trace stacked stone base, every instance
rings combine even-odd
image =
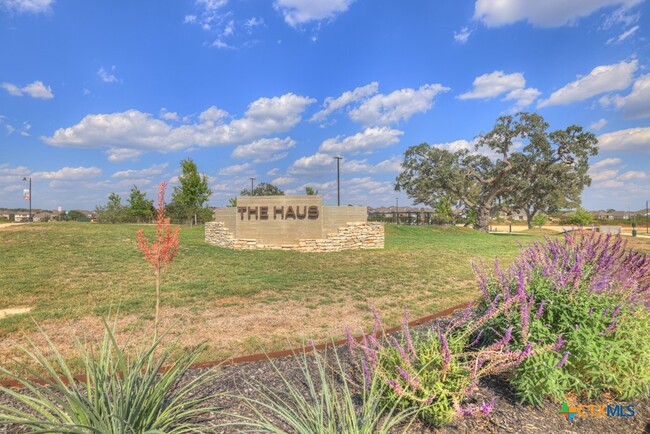
[[[382,223],[369,222],[349,223],[344,227],[338,229],[337,233],[331,233],[324,239],[301,239],[295,244],[262,244],[253,239],[235,239],[232,232],[221,222],[208,222],[205,226],[205,242],[216,246],[238,250],[280,250],[310,252],[334,252],[346,250],[379,249],[384,249],[384,227]]]

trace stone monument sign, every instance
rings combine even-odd
[[[363,206],[322,206],[322,196],[314,195],[303,196],[238,196],[237,207],[219,208],[214,211],[214,221],[206,224],[206,242],[224,247],[236,249],[247,249],[317,251],[333,251],[355,249],[384,248],[384,233],[382,223],[367,223],[367,208]]]

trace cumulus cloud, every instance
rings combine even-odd
[[[158,151],[162,152],[183,150],[195,145],[200,146],[213,146],[243,143],[271,134],[286,132],[300,122],[302,113],[309,104],[314,103],[313,99],[289,93],[279,97],[261,98],[250,104],[243,117],[227,122],[223,122],[228,113],[215,107],[211,107],[199,115],[199,122],[187,123],[174,127],[162,120],[154,118],[151,114],[132,109],[125,112],[106,114],[91,114],[84,117],[78,124],[71,127],[58,129],[51,137],[41,137],[49,145],[87,148],[130,149],[140,151]]]
[[[99,176],[102,174],[102,170],[97,167],[64,167],[56,171],[51,171],[35,172],[31,175],[33,179],[41,179],[63,181],[69,181],[86,180],[89,178],[94,178]]]
[[[600,135],[598,138],[599,146],[602,151],[637,151],[646,152],[650,151],[650,127],[639,127],[621,130]]]
[[[100,79],[102,81],[106,83],[117,83],[122,81],[116,77],[114,73],[116,68],[114,64],[108,72],[103,66],[97,71],[97,75]]]
[[[180,116],[175,112],[168,111],[167,109],[163,108],[162,108],[160,113],[160,117],[166,120],[174,121],[178,121],[180,120]]]
[[[255,163],[262,162],[270,162],[279,160],[286,157],[289,154],[286,151],[294,147],[296,143],[292,138],[288,137],[283,139],[279,138],[265,138],[257,140],[249,144],[237,146],[230,155],[235,158],[250,159],[254,160]]]
[[[378,92],[378,82],[373,82],[362,87],[358,87],[351,91],[346,91],[338,97],[327,97],[324,102],[322,110],[314,114],[310,120],[310,122],[323,122],[332,112],[345,107],[351,104],[368,98]]]
[[[467,28],[469,27],[463,27],[460,31],[456,32],[454,32],[454,40],[459,43],[461,44],[465,44],[468,40],[472,32],[472,31]]]
[[[566,85],[552,93],[548,99],[543,100],[538,103],[537,107],[541,108],[556,105],[564,105],[584,100],[603,93],[625,89],[632,83],[633,75],[638,66],[638,61],[635,59],[628,62],[622,61],[617,64],[597,66],[588,75],[578,79]]]
[[[294,27],[308,22],[334,18],[335,16],[348,10],[349,7],[355,0],[275,0],[274,5],[283,15],[286,23]]]
[[[51,12],[51,7],[55,0],[1,0],[0,3],[2,7],[10,11],[18,13],[31,13],[35,14]]]
[[[225,167],[219,170],[219,175],[230,176],[239,174],[252,168],[252,167],[250,163],[245,163],[241,164],[238,164]]]
[[[489,27],[495,27],[514,23],[520,21],[526,21],[533,25],[541,27],[556,27],[573,23],[580,18],[585,17],[604,7],[619,6],[625,9],[629,8],[642,2],[644,0],[573,0],[569,1],[561,0],[538,1],[520,0],[477,0],[475,6],[474,19],[481,21]]]
[[[34,81],[34,82],[25,86],[21,87],[11,83],[4,83],[0,84],[0,87],[4,88],[8,93],[14,96],[22,96],[26,94],[34,98],[43,99],[50,99],[54,97],[54,95],[50,87],[45,85],[40,81]]]
[[[364,153],[370,153],[377,149],[384,148],[399,142],[399,137],[404,134],[402,131],[385,127],[366,128],[363,132],[350,136],[346,137],[342,140],[339,136],[324,141],[319,148],[319,152],[332,154],[349,153],[353,154]]]
[[[161,174],[168,167],[168,163],[161,163],[163,164],[153,165],[148,168],[142,169],[132,169],[121,171],[116,172],[111,176],[114,178],[123,178],[146,177]]]
[[[606,126],[608,122],[606,119],[602,118],[597,121],[594,122],[589,125],[589,129],[594,130],[592,131],[597,131],[601,129],[605,126]]]
[[[324,173],[330,173],[336,170],[336,161],[332,155],[318,152],[314,155],[299,158],[289,167],[287,171],[290,175],[311,176],[320,175]],[[395,156],[376,164],[370,163],[367,159],[357,160],[341,160],[340,167],[341,173],[395,173],[400,171],[402,161],[400,157]]]
[[[491,73],[486,73],[475,78],[473,82],[473,89],[458,96],[458,99],[464,100],[471,99],[483,99],[488,100],[505,94],[503,100],[508,101],[515,101],[515,105],[511,109],[511,111],[518,111],[530,105],[542,93],[534,88],[525,88],[526,82],[523,73],[517,73],[507,74],[502,71],[498,70]]]
[[[451,90],[439,84],[426,84],[417,89],[407,88],[398,90],[386,95],[382,94],[378,94],[370,98],[357,107],[350,111],[349,115],[352,120],[356,121],[368,126],[378,126],[394,124],[403,120],[407,120],[416,113],[423,113],[427,111],[432,107],[434,98],[440,93]]]
[[[295,183],[296,179],[292,177],[280,177],[273,179],[271,182],[271,184],[280,186]]]
[[[590,169],[593,170],[598,170],[602,169],[606,167],[615,166],[617,166],[621,164],[621,159],[619,158],[607,158],[593,164]]]
[[[136,161],[138,160],[143,153],[142,151],[134,149],[118,148],[111,148],[104,152],[108,155],[108,160],[111,162]]]
[[[645,74],[640,77],[634,82],[632,90],[627,96],[615,95],[601,97],[599,101],[603,106],[613,106],[617,109],[622,109],[626,118],[631,119],[637,119],[650,117],[650,74]]]

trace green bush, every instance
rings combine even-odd
[[[30,342],[30,349],[23,350],[40,369],[31,369],[29,374],[34,380],[23,378],[0,367],[0,373],[16,380],[24,387],[21,391],[0,387],[0,392],[10,396],[20,403],[25,410],[8,406],[0,406],[0,424],[18,424],[32,429],[36,432],[89,434],[93,433],[112,434],[141,433],[179,433],[200,432],[205,429],[195,420],[213,409],[200,406],[207,399],[199,393],[202,386],[215,379],[215,373],[207,371],[190,381],[182,382],[182,378],[201,351],[201,347],[186,354],[159,374],[168,361],[166,356],[159,357],[155,355],[160,343],[160,338],[131,358],[115,341],[114,330],[105,323],[105,333],[99,349],[78,342],[85,370],[85,379],[77,380],[63,358],[46,335],[42,332],[48,344],[51,355],[47,355]]]
[[[533,225],[538,227],[540,228],[545,225],[548,221],[548,216],[544,214],[541,213],[537,213],[533,218]]]
[[[567,234],[564,241],[547,239],[545,244],[538,243],[524,249],[508,271],[502,271],[497,262],[490,275],[478,269],[479,282],[484,294],[478,310],[485,311],[510,301],[511,306],[489,322],[482,339],[489,344],[495,337],[495,333],[511,328],[513,337],[512,347],[521,349],[530,342],[546,345],[554,343],[556,351],[536,354],[527,359],[514,370],[512,382],[521,401],[540,405],[546,396],[562,402],[569,393],[579,397],[594,398],[606,393],[617,399],[628,400],[635,397],[650,396],[650,257],[627,249],[621,237],[588,234]]]
[[[594,216],[583,208],[578,207],[575,213],[573,213],[568,216],[564,220],[566,224],[580,226],[586,226],[592,224],[594,221]]]

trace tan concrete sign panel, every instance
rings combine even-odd
[[[288,244],[295,243],[301,239],[316,239],[322,237],[323,229],[323,209],[321,196],[238,196],[237,201],[237,206],[235,210],[235,225],[234,230],[236,239],[254,239],[261,244]]]

